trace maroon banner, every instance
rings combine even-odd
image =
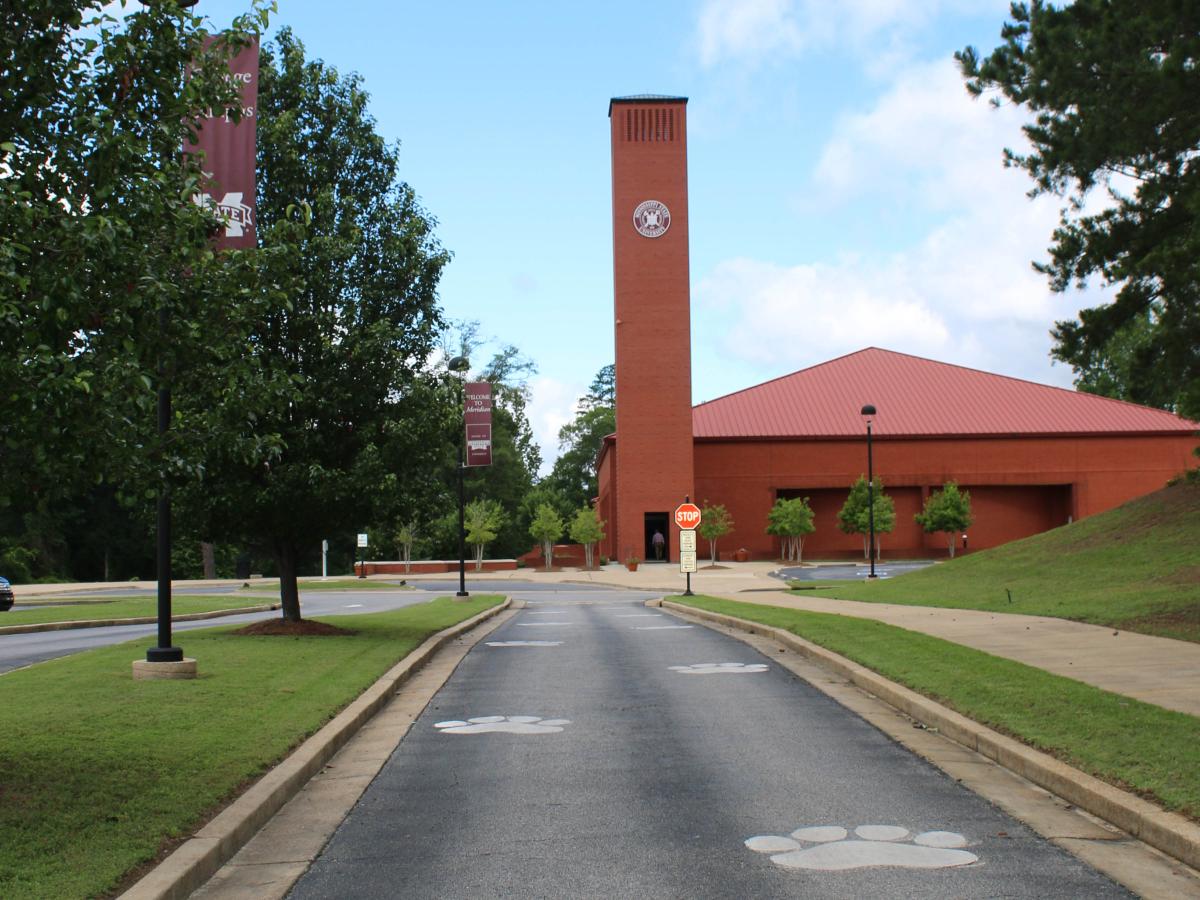
[[[492,385],[488,382],[475,382],[465,384],[464,405],[464,417],[466,448],[466,466],[486,466],[492,463]]]
[[[218,249],[244,249],[256,246],[255,216],[255,181],[257,89],[259,70],[258,44],[256,40],[230,60],[230,78],[241,90],[242,111],[240,121],[235,123],[227,112],[201,119],[197,143],[185,142],[184,152],[204,154],[201,166],[205,176],[205,192],[196,198],[197,203],[210,205],[226,223],[216,241]],[[206,39],[206,48],[216,38]]]

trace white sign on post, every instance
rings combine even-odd
[[[680,573],[695,573],[697,570],[697,555],[695,550],[689,551],[680,551]]]
[[[366,548],[369,546],[368,539],[368,534],[364,533],[358,533],[357,536],[357,548]]]
[[[681,552],[695,552],[697,549],[696,530],[686,529],[679,532],[679,544]]]

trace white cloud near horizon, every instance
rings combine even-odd
[[[526,411],[535,440],[541,449],[543,459],[539,475],[548,474],[559,454],[558,443],[558,433],[561,427],[574,419],[579,398],[586,393],[587,385],[583,383],[568,383],[546,376],[535,376],[529,382],[530,398]]]
[[[1020,110],[997,109],[968,97],[952,60],[906,67],[868,109],[841,117],[822,151],[804,193],[802,216],[829,218],[892,209],[920,212],[913,219],[928,223],[926,232],[894,238],[887,253],[856,249],[832,259],[783,262],[736,258],[721,261],[699,279],[696,293],[703,310],[718,314],[723,324],[717,341],[721,351],[771,366],[800,368],[872,345],[1069,387],[1070,369],[1051,369],[1048,357],[1052,324],[1099,300],[1095,293],[1056,295],[1030,261],[1044,258],[1062,201],[1054,197],[1027,198],[1030,182],[1023,172],[1002,167],[1002,147],[1020,143]]]

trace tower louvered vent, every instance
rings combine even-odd
[[[625,142],[673,142],[675,138],[675,125],[674,108],[631,108],[625,110],[624,137]]]

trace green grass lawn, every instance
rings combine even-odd
[[[157,616],[157,599],[152,596],[115,597],[105,602],[91,602],[67,605],[42,606],[38,608],[0,613],[0,626],[83,620],[94,620]],[[271,598],[228,595],[207,595],[194,597],[176,596],[172,597],[172,616],[219,610],[271,605]]]
[[[697,596],[669,598],[678,602],[786,630],[833,651],[941,703],[974,720],[1020,740],[1101,779],[1134,792],[1193,819],[1200,819],[1200,719],[1113,694],[1057,675],[956,644],[875,621]]]
[[[883,581],[825,584],[802,593],[844,599],[1053,616],[1200,642],[1200,485],[1182,484],[1140,498],[1115,509],[1045,533]]]
[[[249,637],[230,634],[236,625],[188,632],[179,638],[186,654],[197,659],[201,677],[191,681],[132,681],[131,666],[154,641],[146,639],[53,660],[0,676],[0,896],[7,900],[88,897],[110,892],[127,872],[153,858],[167,839],[185,836],[247,782],[264,773],[430,635],[500,602],[497,596],[477,595],[464,602],[441,599],[384,613],[320,618],[357,633],[333,637]]]
[[[301,591],[336,590],[383,590],[394,591],[409,590],[413,588],[399,584],[399,575],[394,583],[354,577],[332,578],[323,581],[319,579],[300,579],[298,583]],[[255,581],[240,589],[244,592],[264,592],[279,593],[278,581],[263,583]]]

